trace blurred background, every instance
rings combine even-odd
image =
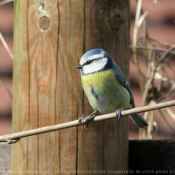
[[[11,52],[13,53],[13,34],[14,12],[13,8],[14,6],[13,2],[2,4],[3,1],[0,1],[0,35],[0,50],[0,135],[12,133],[12,98],[10,94],[13,94],[12,77],[13,60],[2,42],[2,36],[6,41]],[[174,47],[175,41],[175,0],[143,0],[142,8],[144,12],[149,12],[146,14],[147,26],[147,33],[154,43],[154,44],[149,42],[149,45],[158,47],[162,49],[168,49]],[[130,76],[130,83],[133,94],[135,98],[135,102],[138,107],[144,105],[143,100],[143,92],[140,90],[138,74],[133,54],[134,31],[135,33],[136,31],[134,27],[136,19],[135,18],[138,8],[136,0],[130,0],[130,15],[131,19],[130,23],[131,53]],[[155,139],[170,139],[175,138],[175,131],[173,130],[175,123],[174,119],[172,119],[173,113],[170,118],[170,116],[165,114],[165,117],[162,117],[159,112],[154,113],[155,127],[154,131]],[[145,63],[145,55],[149,54],[140,49],[143,45],[143,38],[140,36],[144,35],[144,28],[138,30],[137,38],[141,37],[140,40],[141,45],[137,52],[140,57],[139,67],[145,69],[145,74],[147,74]],[[139,139],[139,130],[137,126],[130,120],[130,126],[129,139]],[[170,54],[173,65],[175,65],[173,60],[175,57],[173,58],[174,53],[172,52],[168,54]],[[173,71],[171,70],[170,77],[173,79],[175,77]],[[173,94],[171,94],[171,99],[173,99]],[[148,45],[148,41],[146,46],[144,45],[146,48]],[[160,42],[155,42],[154,40],[158,41]],[[166,101],[166,98],[162,99]],[[160,52],[160,57],[162,56]],[[169,69],[169,67],[166,68]]]

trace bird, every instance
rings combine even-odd
[[[90,120],[94,119],[96,113],[99,112],[102,114],[112,113],[112,112],[116,111],[116,117],[120,120],[122,116],[120,111],[135,108],[135,104],[133,96],[131,90],[127,81],[122,72],[117,64],[112,58],[104,49],[100,48],[96,48],[88,51],[82,56],[79,63],[75,68],[80,69],[81,81],[83,89],[86,95],[91,106],[95,110],[88,116],[83,116],[78,119],[79,123],[89,123]],[[137,126],[141,128],[148,126],[147,122],[141,115],[137,113],[138,114],[131,114],[130,116]],[[88,129],[88,124],[87,127]]]

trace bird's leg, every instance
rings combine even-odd
[[[86,130],[88,130],[89,126],[89,122],[95,118],[95,113],[98,111],[95,111],[93,112],[89,115],[87,116],[83,115],[78,119],[78,123],[81,124],[87,123],[86,124]]]
[[[120,120],[122,118],[121,109],[119,107],[116,111],[116,117]]]

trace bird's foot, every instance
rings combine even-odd
[[[95,117],[96,110],[95,112],[94,110],[94,112],[87,116],[83,115],[78,119],[78,123],[81,124],[86,124],[86,130],[90,129],[89,128],[89,122],[93,120]]]
[[[122,118],[121,109],[119,107],[116,111],[116,117],[120,120]]]

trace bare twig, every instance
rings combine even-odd
[[[175,114],[168,108],[164,109],[164,110],[168,115],[169,113],[169,115],[175,122]],[[174,129],[174,131],[175,131],[175,130]]]
[[[0,77],[0,82],[4,87],[11,98],[11,100],[13,96],[12,93],[7,86]]]
[[[173,132],[175,132],[175,130],[170,124],[164,114],[160,109],[159,111],[163,118],[166,123]]]
[[[140,16],[138,22],[137,20],[137,25],[140,26],[141,26],[143,22],[146,17],[155,7],[157,3],[157,0],[154,0],[153,5],[146,11],[141,15]]]
[[[157,66],[155,71],[157,71],[165,64],[163,64],[165,61],[166,57],[169,53],[170,52],[175,49],[175,44],[173,45],[163,54],[159,60],[159,62],[158,66]]]
[[[175,44],[170,44],[166,42],[156,40],[150,37],[149,36],[148,31],[147,20],[147,16],[151,11],[155,9],[156,5],[159,2],[156,0],[152,0],[153,3],[147,11],[143,11],[142,4],[143,0],[137,0],[137,5],[135,19],[134,24],[133,39],[131,47],[133,56],[134,63],[135,67],[136,65],[139,82],[140,88],[142,92],[144,105],[148,105],[152,102],[158,103],[161,101],[171,97],[174,97],[175,93],[175,81],[173,75],[175,70],[171,67],[172,63],[172,57],[175,53]],[[154,131],[154,125],[155,121],[153,119],[153,112],[143,114],[148,117],[144,117],[148,121],[149,127],[140,130],[140,139],[148,139],[153,138],[155,134]],[[170,116],[174,118],[172,111],[168,109],[164,111]],[[145,64],[145,69],[140,65],[140,61]],[[139,59],[142,58],[142,60]]]
[[[16,1],[14,0],[0,0],[0,6],[10,2]]]
[[[14,57],[13,56],[12,52],[11,52],[9,47],[1,33],[0,31],[0,40],[9,54],[12,60],[13,60]]]
[[[140,27],[139,25],[138,27],[137,21],[139,21],[139,19],[141,11],[142,0],[138,0],[137,3],[137,8],[136,13],[134,27],[133,36],[133,40],[132,44],[134,48],[135,47],[137,46],[137,41],[138,31]],[[139,65],[138,59],[137,58],[136,49],[133,48],[133,57],[135,61],[137,69],[139,82],[140,87],[143,92],[143,86],[141,82],[142,82],[141,79],[141,72],[138,65]]]
[[[130,46],[131,49],[141,49],[145,50],[143,49],[148,50],[152,50],[160,52],[167,52],[167,49],[156,47],[147,47],[141,46],[137,46],[133,47],[135,46]],[[171,51],[169,51],[169,54],[175,55],[175,52]]]
[[[67,128],[74,127],[79,125],[83,125],[78,123],[78,120],[74,120],[74,121],[63,123],[55,125],[43,127],[26,131],[24,131],[16,133],[0,136],[0,142],[6,142],[10,144],[13,143],[17,142],[20,139],[24,137],[26,137],[43,133],[59,130]],[[172,101],[156,104],[154,105],[141,107],[128,110],[122,111],[122,116],[124,116],[131,115],[131,114],[144,112],[158,109],[163,108],[169,107],[171,106],[175,106],[175,100],[173,101]],[[104,120],[111,119],[116,117],[116,113],[112,113],[104,115],[96,116],[92,122],[102,121]]]

